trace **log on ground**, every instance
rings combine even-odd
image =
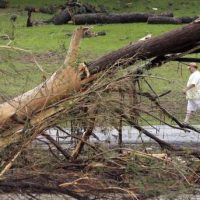
[[[188,24],[186,23],[191,23],[192,22],[198,18],[198,16],[182,16],[184,17],[179,17],[177,18],[181,20],[181,23],[186,24],[184,23]]]
[[[157,16],[152,16],[154,17],[149,17],[147,23],[150,24],[178,24],[182,23],[181,19],[173,17]]]
[[[109,14],[105,13],[94,13],[92,14],[78,14],[74,16],[72,20],[73,20],[74,24],[78,25],[89,24],[101,24],[120,23],[126,23],[143,22],[147,22],[148,18],[152,16],[171,17],[173,16],[173,13],[161,13],[157,15],[156,15],[149,13],[120,13],[122,14],[112,13]]]
[[[75,15],[72,20],[73,20],[74,24],[78,25],[91,24],[102,24],[119,23],[125,23],[142,22],[146,22],[148,18],[151,14],[141,13],[130,13],[114,14],[96,13],[94,14],[83,14]]]

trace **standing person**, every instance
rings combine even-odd
[[[188,68],[191,74],[187,83],[187,84],[186,88],[183,89],[183,93],[186,94],[186,99],[188,100],[187,107],[187,111],[186,116],[184,122],[184,124],[188,124],[190,119],[193,112],[200,109],[200,72],[199,72],[197,64],[194,62],[193,62],[189,64]]]

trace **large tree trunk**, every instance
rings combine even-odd
[[[149,17],[147,23],[150,24],[182,24],[180,23],[185,24],[190,23],[198,18],[198,16],[188,17],[190,16],[179,17],[175,17],[159,16],[151,16],[153,17]]]
[[[144,41],[139,41],[117,50],[88,63],[87,62],[87,67],[90,73],[90,74],[94,74],[103,70],[107,69],[112,66],[117,67],[126,66],[132,64],[139,59],[143,60],[151,58],[158,56],[163,56],[167,54],[180,53],[185,51],[196,46],[198,42],[200,42],[200,22],[194,22],[192,23],[177,29],[168,32],[156,37],[154,37]],[[85,76],[83,74],[82,78]]]
[[[181,23],[185,24],[190,23],[198,18],[198,16],[192,16],[194,17],[188,16],[185,16],[181,17],[177,17],[180,21],[181,19]]]
[[[137,59],[146,59],[158,56],[162,56],[167,54],[178,53],[182,52],[195,46],[200,40],[200,23],[196,22],[188,25],[153,38],[149,39],[145,41],[140,41],[110,53],[94,61],[87,64],[87,71],[89,71],[90,75],[97,73],[110,67],[114,65],[117,67],[133,64]],[[23,119],[29,117],[31,118],[32,114],[48,105],[48,104],[63,98],[80,89],[80,80],[79,73],[74,71],[70,66],[73,64],[70,60],[66,60],[65,65],[69,65],[67,68],[61,69],[54,73],[51,78],[37,87],[30,91],[24,94],[17,97],[10,101],[0,105],[0,124],[1,128],[5,128],[12,121],[18,118]],[[83,32],[79,31],[79,36],[80,38]],[[72,56],[68,56],[69,59]],[[74,63],[74,58],[72,58],[72,59]]]

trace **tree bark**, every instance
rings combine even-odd
[[[83,32],[83,29],[77,32],[76,38],[80,38],[77,40],[72,40],[65,63],[65,68],[63,67],[53,74],[51,78],[34,89],[26,93],[15,98],[9,102],[6,102],[0,105],[0,118],[1,138],[0,145],[1,149],[5,148],[7,145],[20,140],[23,134],[18,133],[19,130],[23,129],[24,124],[18,124],[30,118],[32,125],[37,124],[44,123],[47,118],[64,109],[61,105],[61,107],[50,108],[48,111],[44,109],[49,105],[73,94],[81,89],[81,84],[87,83],[96,77],[91,75],[107,69],[112,66],[119,67],[130,65],[139,59],[146,59],[156,57],[156,56],[161,57],[167,54],[179,53],[196,46],[200,39],[200,23],[193,23],[176,30],[171,31],[160,36],[155,37],[145,41],[140,41],[106,55],[94,61],[87,64],[86,70],[82,70],[84,75],[87,70],[87,74],[81,82],[80,78],[80,71],[73,68],[74,62],[76,59],[78,45]],[[19,125],[11,131],[5,131],[5,135],[3,130],[10,126],[12,128],[15,124]]]
[[[57,71],[46,81],[41,84],[35,88],[7,102],[0,104],[0,128],[2,129],[9,128],[8,125],[14,126],[12,125],[17,122],[17,123],[25,121],[30,118],[36,112],[43,109],[51,103],[58,101],[63,98],[80,89],[80,84],[81,84],[79,76],[77,71],[72,67],[76,59],[77,53],[79,46],[80,40],[83,35],[85,28],[79,28],[74,34],[72,39],[70,45],[67,56],[64,63],[64,67],[62,67]]]
[[[149,13],[124,13],[120,14],[112,13],[109,14],[105,13],[94,13],[92,14],[79,14],[75,15],[72,19],[74,23],[74,24],[78,25],[91,24],[101,24],[120,23],[126,23],[143,22],[147,22],[148,18],[156,15]],[[162,13],[158,15],[155,16],[163,16],[169,17],[173,16],[173,13]]]
[[[169,54],[180,53],[188,50],[198,45],[198,42],[200,42],[200,22],[194,22],[177,29],[170,31],[159,36],[154,37],[144,41],[139,41],[135,43],[129,45],[112,52],[97,59],[88,63],[87,62],[87,67],[90,73],[91,74],[95,74],[99,72],[109,68],[112,66],[116,68],[119,67],[124,67],[133,64],[135,61],[149,59],[158,56],[163,56]],[[84,78],[84,73],[81,77]]]
[[[191,58],[193,57],[189,58],[183,57],[185,58],[179,58],[175,59],[175,61],[184,62],[193,62],[200,63],[200,58]]]
[[[198,16],[192,16],[194,17],[189,16],[186,16],[182,17],[177,17],[180,21],[181,19],[181,23],[185,24],[190,23],[198,18]]]
[[[78,25],[91,24],[102,24],[119,23],[125,23],[142,22],[147,22],[147,20],[150,15],[151,14],[139,13],[132,13],[114,14],[96,13],[94,14],[83,14],[75,15],[72,20],[73,20],[74,24]]]
[[[175,17],[171,17],[157,16],[152,16],[154,17],[149,17],[147,23],[150,24],[180,24],[182,23],[181,19]]]
[[[140,59],[144,60],[150,58],[157,56],[162,56],[167,54],[178,53],[182,52],[195,46],[200,40],[200,23],[193,23],[180,28],[163,34],[163,35],[152,38],[145,41],[140,41],[110,53],[98,59],[87,64],[87,71],[89,71],[90,75],[95,74],[112,66],[118,67],[125,66],[129,65]],[[68,96],[75,91],[80,90],[81,81],[79,76],[79,72],[76,71],[70,67],[59,69],[59,70],[53,74],[51,78],[44,83],[40,84],[39,86],[28,92],[15,98],[9,102],[4,103],[0,105],[0,127],[3,128],[8,124],[13,124],[9,122],[16,122],[18,118],[24,120],[27,118],[31,117],[31,115],[41,109],[45,108],[48,104]],[[69,50],[68,54],[70,54],[69,58],[75,55],[72,59],[73,62],[65,60],[65,66],[70,65],[74,62],[76,55],[76,53]],[[82,35],[82,31],[79,31],[79,37],[83,36]],[[78,46],[78,43],[74,44]],[[81,78],[85,78],[84,76]]]

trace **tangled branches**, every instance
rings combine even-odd
[[[81,28],[75,33],[63,66],[59,70],[37,87],[23,95],[1,105],[1,109],[8,108],[0,121],[1,127],[0,156],[1,160],[0,187],[1,191],[6,192],[13,190],[17,192],[22,191],[28,193],[61,193],[80,199],[101,198],[110,194],[112,200],[114,193],[117,193],[115,198],[121,198],[122,193],[129,199],[138,199],[145,196],[143,189],[152,192],[149,183],[150,179],[166,180],[167,188],[179,188],[174,185],[174,180],[185,188],[199,181],[198,169],[191,169],[184,156],[189,156],[188,160],[193,161],[193,156],[200,158],[200,151],[193,149],[186,149],[172,145],[156,136],[143,127],[144,122],[150,124],[150,118],[155,123],[165,124],[175,129],[186,131],[193,130],[199,133],[200,131],[192,126],[185,126],[171,113],[162,104],[162,99],[169,95],[171,91],[156,92],[149,82],[148,78],[160,79],[147,74],[148,70],[183,56],[189,52],[167,56],[157,57],[145,63],[139,61],[135,64],[122,69],[117,69],[115,64],[108,69],[91,75],[86,65],[82,63],[77,69],[76,59],[80,39],[85,29]],[[128,125],[133,127],[150,138],[157,143],[161,149],[157,148],[158,154],[154,154],[145,148],[139,152],[129,148],[124,148],[122,126]],[[109,150],[110,146],[104,143],[92,143],[88,140],[93,136],[100,140],[95,134],[96,127],[102,130],[116,129],[119,135],[117,142],[120,148]],[[50,130],[55,127],[58,135],[49,135]],[[38,140],[43,143],[42,148],[38,149]],[[180,163],[176,157],[184,154]],[[87,74],[85,79],[81,79],[83,73]],[[60,139],[68,141],[65,143],[59,142]],[[143,186],[139,180],[143,176]],[[188,52],[198,50],[196,47]],[[156,196],[163,191],[157,191]],[[37,138],[40,134],[44,138]]]

